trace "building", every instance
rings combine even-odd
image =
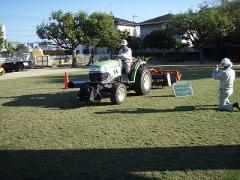
[[[2,28],[4,42],[3,43],[3,49],[1,50],[6,50],[7,48],[7,42],[6,33],[6,29],[5,25],[0,24],[1,30]]]
[[[126,31],[128,31],[130,36],[136,36],[134,37],[138,36],[138,33],[136,31],[136,24],[134,22],[118,18],[115,17],[114,20],[115,26],[115,30]]]
[[[140,37],[143,38],[148,35],[152,32],[158,30],[163,30],[167,28],[169,24],[170,20],[173,15],[171,14],[168,14],[161,16],[148,20],[144,21],[140,23],[137,24],[140,26]]]
[[[221,0],[220,3],[221,1],[221,5],[225,5],[226,3],[234,1],[235,0]]]

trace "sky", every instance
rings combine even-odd
[[[74,13],[80,11],[84,11],[89,14],[93,12],[103,12],[108,13],[112,12],[114,16],[120,18],[128,20],[133,22],[133,15],[135,22],[140,22],[170,13],[176,14],[187,11],[189,9],[198,9],[203,0],[37,0],[2,0],[0,4],[0,24],[4,24],[6,28],[7,41],[30,42],[39,41],[39,40],[36,34],[36,29],[37,25],[40,25],[43,21],[47,22],[48,18],[52,12],[60,9],[65,12],[70,11]]]

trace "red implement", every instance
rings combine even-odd
[[[153,81],[154,83],[155,81],[157,85],[159,81],[160,82],[162,81],[164,82],[166,77],[167,77],[167,74],[169,74],[171,79],[171,83],[177,83],[181,80],[182,74],[176,70],[163,70],[159,67],[149,67],[149,69],[152,75]],[[159,84],[163,86],[167,85],[166,83],[161,83]]]

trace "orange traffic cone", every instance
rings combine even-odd
[[[68,89],[68,85],[69,81],[68,73],[66,72],[65,71],[64,80],[64,89]]]

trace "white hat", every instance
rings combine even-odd
[[[121,45],[127,45],[128,44],[127,40],[123,39],[121,42]]]
[[[222,58],[221,65],[222,63],[225,67],[229,66],[232,67],[233,64],[229,58],[224,58],[223,60]]]

